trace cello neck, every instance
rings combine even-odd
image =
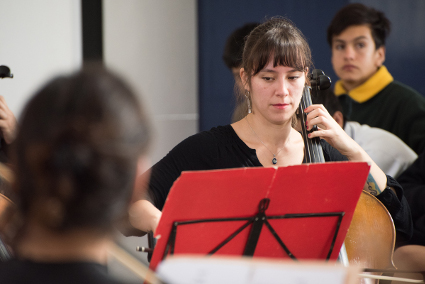
[[[317,130],[317,126],[314,126],[312,130],[308,132],[306,125],[306,119],[307,115],[303,110],[312,104],[310,89],[312,89],[308,86],[305,86],[303,92],[300,103],[299,107],[299,111],[303,138],[304,142],[304,159],[306,163],[324,163],[325,161],[322,148],[319,137],[308,138],[308,134],[313,131]]]

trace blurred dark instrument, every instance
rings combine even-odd
[[[11,74],[10,69],[9,67],[4,65],[0,65],[0,78],[13,78],[13,74]]]

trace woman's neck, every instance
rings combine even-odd
[[[231,125],[239,137],[249,148],[256,150],[257,157],[261,164],[266,167],[271,166],[285,166],[301,164],[303,159],[304,153],[303,149],[304,145],[301,135],[291,126],[291,120],[288,123],[282,124],[265,123],[260,119],[251,114],[243,119]]]
[[[58,233],[36,225],[29,225],[24,235],[18,244],[16,253],[17,257],[39,262],[53,262],[76,261],[88,261],[97,262],[102,264],[106,264],[107,258],[107,252],[111,242],[111,238],[96,232],[81,229]]]
[[[278,149],[279,149],[285,146],[290,138],[291,131],[293,130],[290,120],[282,124],[274,124],[266,120],[259,116],[258,117],[254,114],[248,114],[245,118],[247,124],[251,131],[257,138],[262,140],[266,144],[274,145]]]

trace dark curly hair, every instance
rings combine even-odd
[[[304,72],[309,68],[312,68],[312,60],[311,51],[306,39],[302,33],[290,20],[283,17],[273,17],[255,28],[249,35],[245,43],[242,66],[247,74],[247,83],[251,85],[251,78],[260,72],[271,59],[273,61],[274,66],[288,66]],[[297,123],[294,115],[293,124]],[[239,96],[246,96],[240,92]],[[248,101],[252,98],[247,97]],[[306,83],[309,84],[308,80]]]
[[[226,65],[230,69],[235,68],[239,68],[242,64],[242,57],[245,41],[250,32],[260,24],[254,22],[252,23],[248,23],[239,28],[238,28],[231,33],[228,38],[227,38],[222,57]]]
[[[16,189],[20,212],[25,222],[31,219],[54,231],[64,231],[77,228],[89,228],[102,231],[109,231],[116,220],[126,211],[133,188],[138,160],[146,151],[150,137],[149,123],[138,99],[131,89],[118,77],[103,67],[89,66],[73,74],[55,78],[36,93],[26,106],[20,119],[20,129],[15,142],[12,159],[16,177]]]
[[[340,10],[336,14],[332,20],[327,30],[327,40],[329,45],[332,46],[332,41],[333,37],[339,35],[347,28],[351,26],[366,25],[370,27],[371,33],[377,50],[380,46],[385,46],[386,39],[390,32],[391,24],[383,12],[377,10],[359,3],[353,3],[345,6]]]

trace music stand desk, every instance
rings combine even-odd
[[[151,269],[155,270],[159,262],[170,254],[198,254],[241,255],[258,257],[321,260],[336,260],[348,229],[357,203],[369,172],[370,166],[364,162],[334,162],[321,164],[305,164],[285,167],[267,168],[244,168],[221,170],[183,172],[173,185],[168,195],[156,233],[157,242],[150,265]]]

